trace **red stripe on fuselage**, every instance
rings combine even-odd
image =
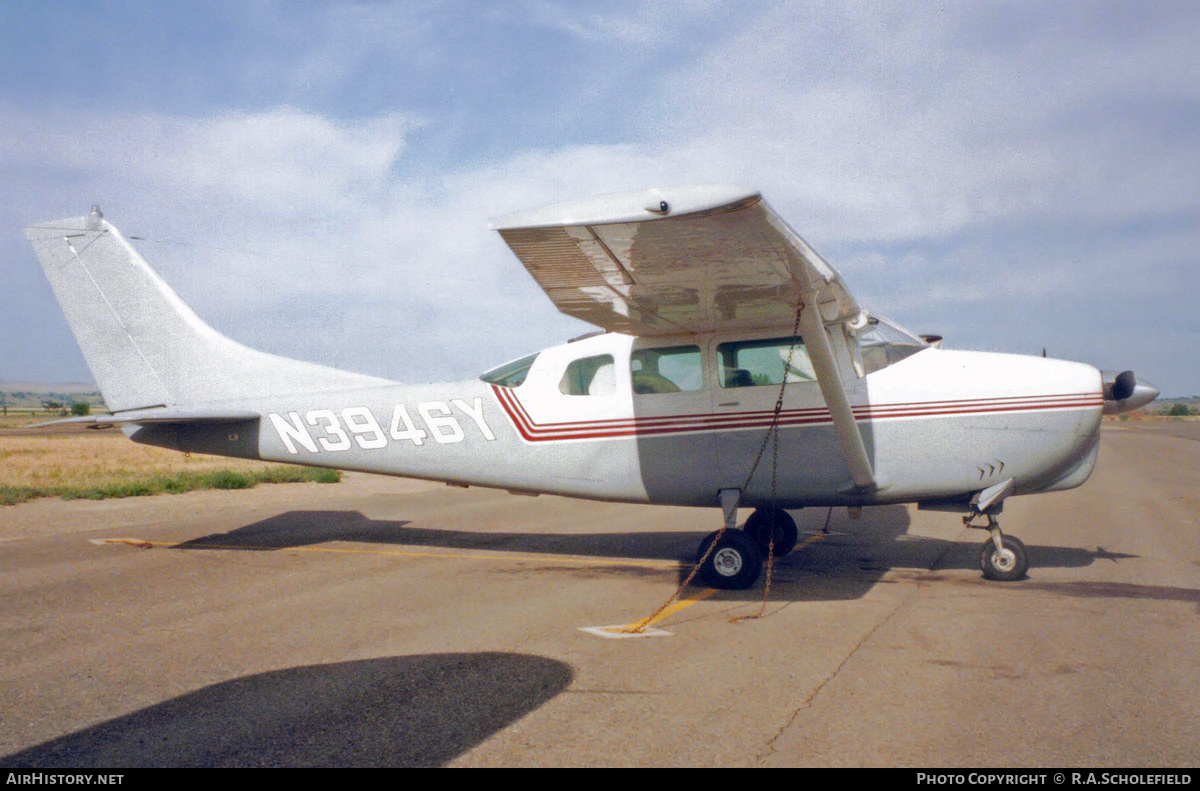
[[[512,389],[492,385],[498,401],[523,438],[529,441],[546,441],[609,438],[721,430],[734,430],[769,427],[774,421],[774,410],[768,410],[724,414],[708,413],[653,417],[561,422],[540,424],[531,417]],[[1103,403],[1102,393],[1084,393],[903,403],[852,406],[857,421],[919,417],[928,417],[1101,407]],[[781,427],[833,423],[828,409],[822,408],[782,409],[778,422]]]

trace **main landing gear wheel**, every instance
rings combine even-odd
[[[765,556],[768,552],[771,533],[774,532],[774,547],[772,553],[774,557],[783,557],[790,553],[795,547],[798,540],[798,530],[794,520],[784,509],[775,509],[759,508],[749,517],[742,530],[756,542],[761,554]]]
[[[986,578],[998,581],[1015,581],[1025,578],[1028,568],[1028,558],[1026,548],[1018,538],[1011,536],[1002,536],[1003,551],[997,551],[994,541],[990,538],[981,546],[980,555],[981,570]]]
[[[714,588],[726,590],[742,590],[753,586],[761,571],[762,556],[755,541],[740,530],[726,530],[702,564],[699,574],[706,584]],[[698,563],[721,531],[714,531],[701,542],[697,555]]]

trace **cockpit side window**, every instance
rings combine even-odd
[[[578,359],[568,365],[559,384],[559,390],[563,395],[582,396],[612,395],[616,388],[614,359],[612,355],[607,354]]]
[[[728,388],[767,385],[779,385],[785,381],[790,382],[809,382],[817,379],[804,343],[800,337],[793,337],[721,343],[717,348],[720,363],[719,380],[721,387]]]
[[[643,395],[669,393],[700,390],[703,386],[702,359],[699,347],[695,345],[680,346],[635,350],[631,358],[631,380],[633,393]]]
[[[533,354],[499,366],[481,374],[480,379],[488,383],[508,388],[519,387],[524,381],[538,355]]]

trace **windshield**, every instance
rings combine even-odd
[[[889,320],[871,316],[868,320],[867,327],[857,333],[857,338],[865,374],[869,374],[896,363],[928,347],[927,343],[920,337],[906,330]]]
[[[501,365],[482,373],[479,378],[485,382],[508,388],[515,388],[522,384],[538,355],[536,353]]]

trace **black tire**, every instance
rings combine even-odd
[[[982,545],[980,551],[980,566],[984,576],[989,579],[999,581],[1013,581],[1025,579],[1028,568],[1028,555],[1025,547],[1019,538],[1011,536],[1003,536],[1002,543],[1005,549],[1011,553],[1011,557],[1006,557],[997,552],[991,537]]]
[[[761,553],[764,557],[768,554],[770,530],[774,530],[774,544],[773,553],[774,557],[784,557],[794,549],[798,541],[798,530],[794,519],[784,509],[772,509],[759,508],[751,515],[743,527],[744,532],[756,541]]]
[[[762,556],[755,541],[739,530],[726,530],[701,565],[699,575],[708,586],[724,590],[743,590],[753,586],[761,572]],[[714,531],[701,542],[697,555],[697,561],[704,556],[720,531]]]

